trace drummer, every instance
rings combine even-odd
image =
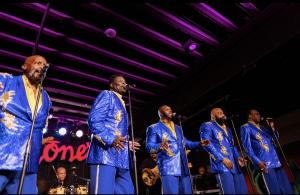
[[[70,185],[66,178],[67,178],[67,175],[66,168],[62,166],[59,166],[56,170],[56,176],[57,180],[53,183],[52,188],[62,187],[66,188]]]

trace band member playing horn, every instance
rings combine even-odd
[[[45,69],[48,65],[45,58],[38,55],[27,57],[22,67],[23,75],[15,76],[5,73],[0,73],[0,194],[4,191],[9,194],[16,194],[18,190],[24,159],[25,150],[28,140],[33,121],[33,114],[35,109],[39,86],[44,75]],[[32,136],[31,148],[24,181],[23,186],[22,193],[29,194],[38,194],[37,183],[37,177],[39,162],[42,146],[42,141],[43,135],[42,130],[45,126],[51,105],[50,99],[46,91],[42,89],[40,98]]]
[[[130,173],[129,158],[129,150],[132,145],[129,140],[128,131],[128,117],[124,101],[123,102],[122,95],[127,91],[126,82],[123,76],[119,75],[113,75],[109,81],[110,90],[105,90],[100,93],[96,99],[89,114],[88,120],[88,124],[93,136],[89,151],[87,162],[90,166],[90,172],[91,180],[89,193],[98,194],[132,194],[135,192]],[[139,147],[139,143],[135,142],[133,147]]]
[[[148,152],[153,153],[157,153],[157,161],[158,167],[162,182],[162,186],[163,194],[192,194],[192,189],[188,164],[185,148],[186,147],[191,149],[202,148],[202,144],[206,145],[210,143],[207,141],[199,142],[193,142],[188,140],[183,136],[181,128],[173,123],[172,119],[173,115],[172,109],[168,105],[164,105],[160,107],[158,111],[160,120],[158,123],[152,125],[147,128],[146,143],[146,148]]]
[[[267,189],[270,194],[292,194],[293,192],[290,184],[282,166],[274,146],[273,139],[273,135],[279,136],[277,130],[274,134],[270,131],[275,131],[273,122],[269,122],[270,129],[260,125],[261,116],[257,110],[252,109],[248,111],[248,122],[240,128],[241,135],[241,139],[244,147],[249,157],[257,169],[258,169],[262,172],[262,176],[265,183]]]
[[[209,140],[210,144],[203,148],[208,152],[210,156],[211,170],[214,175],[215,173],[216,179],[223,194],[244,194],[248,193],[246,184],[244,176],[240,168],[245,166],[246,160],[241,157],[234,145],[233,136],[230,129],[225,125],[226,117],[221,108],[213,108],[211,111],[211,121],[202,124],[200,128],[200,138],[203,140]]]

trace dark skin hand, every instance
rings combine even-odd
[[[266,163],[261,161],[258,165],[260,169],[263,173],[268,173],[267,167]]]
[[[114,141],[113,140],[112,147],[113,147],[118,151],[123,150],[125,148],[125,144],[127,140],[126,141],[126,136],[123,137],[119,135],[117,135],[117,136]]]
[[[222,162],[228,169],[232,169],[233,168],[233,164],[228,158],[224,158]]]
[[[208,146],[210,143],[210,141],[208,140],[201,140],[200,143],[202,147]]]
[[[247,162],[247,160],[241,157],[238,158],[238,162],[240,166],[241,167],[242,167],[246,166]]]

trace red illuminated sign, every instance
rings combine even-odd
[[[47,144],[45,146],[43,150],[42,155],[40,158],[39,163],[43,162],[43,161],[47,162],[51,162],[57,159],[60,154],[60,160],[68,160],[69,162],[72,162],[76,160],[78,161],[82,161],[86,159],[88,154],[88,150],[90,145],[90,142],[87,142],[84,144],[79,145],[75,151],[74,147],[69,145],[70,146],[62,145],[61,146],[57,145],[61,142],[53,140],[55,141],[51,141]],[[67,153],[69,157],[68,159],[67,158]]]

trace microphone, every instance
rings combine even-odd
[[[109,38],[115,38],[116,36],[116,30],[112,28],[109,28],[105,30],[104,34]]]
[[[42,70],[43,73],[46,73],[48,70],[50,66],[50,64],[49,63],[45,64],[45,65]]]
[[[176,114],[178,113],[174,113],[173,112],[172,117],[179,119],[183,119],[183,120],[187,119],[187,117],[182,115]]]
[[[136,85],[134,84],[125,84],[126,89],[131,89],[136,87]]]
[[[237,114],[233,114],[230,116],[225,116],[227,115],[224,116],[225,120],[230,120],[235,118],[239,118],[239,115]]]

